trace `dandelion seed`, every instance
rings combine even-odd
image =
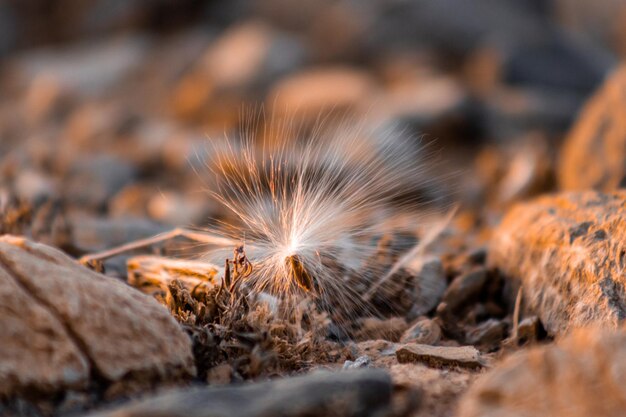
[[[362,125],[350,126],[346,123],[331,131],[318,127],[305,135],[288,123],[281,123],[276,137],[267,137],[268,128],[262,131],[263,141],[253,140],[258,133],[249,128],[240,140],[229,140],[214,149],[213,158],[206,163],[214,174],[215,183],[209,193],[229,211],[229,218],[211,232],[235,241],[245,236],[245,253],[255,267],[245,283],[252,292],[270,294],[284,299],[304,292],[323,302],[348,305],[362,304],[366,290],[392,267],[389,261],[398,257],[377,257],[379,238],[400,232],[415,232],[424,208],[424,198],[417,190],[433,183],[427,176],[428,155],[420,141],[393,130],[371,130]],[[232,248],[210,250],[206,258],[218,263]]]

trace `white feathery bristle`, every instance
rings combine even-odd
[[[224,145],[216,148],[208,165],[216,177],[211,194],[227,208],[230,218],[213,232],[244,243],[246,254],[253,266],[253,273],[245,280],[250,289],[283,298],[303,292],[294,275],[294,264],[290,261],[294,256],[313,281],[313,289],[308,293],[316,297],[353,302],[363,296],[362,290],[353,284],[353,278],[360,275],[373,280],[385,274],[390,265],[376,258],[379,238],[401,231],[416,232],[423,209],[423,199],[415,190],[429,182],[425,151],[420,139],[406,136],[393,130],[368,129],[363,126],[349,126],[347,121],[341,127],[330,130],[318,128],[305,135],[285,123],[277,130],[268,128],[250,133],[252,128],[239,140],[227,140]],[[213,262],[221,262],[232,253],[232,248],[212,251],[206,255]]]

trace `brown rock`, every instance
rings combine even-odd
[[[63,323],[59,320],[44,306],[39,304],[31,294],[2,267],[0,267],[0,309],[3,313],[0,317],[0,355],[2,362],[0,369],[0,395],[9,396],[22,394],[33,388],[45,392],[61,389],[84,386],[89,379],[89,366],[87,358],[72,341],[71,337]]]
[[[216,266],[206,262],[183,260],[147,255],[131,257],[127,262],[128,277],[127,281],[132,286],[147,294],[153,295],[156,290],[166,288],[173,281],[178,280],[188,291],[192,292],[199,289],[209,289],[218,283],[218,270]]]
[[[440,326],[436,321],[428,319],[423,319],[418,321],[405,331],[401,337],[399,342],[406,343],[414,343],[432,345],[436,344],[440,340],[442,333]]]
[[[486,196],[489,204],[499,207],[508,207],[511,203],[533,197],[553,188],[553,164],[550,152],[549,142],[546,136],[537,132],[531,132],[494,147],[486,147],[480,152],[475,161],[476,172],[479,180],[486,189]]]
[[[393,80],[391,86],[379,100],[372,105],[371,116],[374,120],[410,120],[420,127],[429,129],[430,133],[440,125],[445,123],[452,124],[452,117],[459,118],[463,105],[467,99],[465,91],[460,83],[451,77],[433,76],[412,76],[405,73],[405,80],[397,78],[402,78],[402,74],[392,74]],[[415,74],[415,63],[404,70],[411,74]]]
[[[24,97],[23,109],[26,119],[34,125],[38,123],[45,123],[45,119],[56,119],[62,117],[67,111],[71,102],[71,94],[63,89],[57,80],[44,74],[41,74],[34,77],[30,83]]]
[[[545,332],[538,317],[534,316],[525,318],[519,322],[517,332],[517,337],[520,342],[534,342],[545,336]]]
[[[380,339],[397,342],[408,327],[408,325],[403,318],[396,317],[388,319],[380,319],[373,317],[362,320],[360,329],[356,332],[355,337],[356,340],[373,340]]]
[[[314,119],[319,116],[321,112],[326,112],[332,110],[344,110],[356,107],[373,94],[375,90],[375,84],[368,74],[358,70],[349,68],[339,67],[335,68],[325,68],[311,69],[286,78],[275,85],[267,102],[272,103],[277,111],[295,111],[304,118]]]
[[[108,202],[108,210],[111,217],[125,217],[123,216],[139,218],[148,216],[147,202],[154,196],[153,187],[139,183],[134,183],[124,187],[113,197]]]
[[[487,348],[492,348],[497,346],[506,336],[507,325],[502,321],[495,319],[488,319],[488,320],[478,325],[467,333],[465,341],[472,345],[476,345]]]
[[[47,386],[59,390],[68,385],[87,384],[89,374],[107,382],[148,380],[155,381],[191,375],[194,371],[190,340],[164,308],[151,298],[136,291],[117,280],[97,274],[81,266],[57,250],[47,246],[30,242],[18,237],[6,235],[0,238],[0,294],[14,293],[13,299],[0,295],[1,308],[19,312],[14,304],[19,301],[21,311],[18,319],[15,314],[3,314],[0,318],[0,332],[15,333],[20,319],[24,334],[14,340],[16,344],[28,336],[29,343],[20,350],[4,356],[3,367],[15,374],[0,372],[2,391],[10,391],[14,385],[18,389],[21,383],[13,380],[11,376],[30,381],[35,388],[60,381],[60,386]],[[12,349],[11,345],[2,343],[2,349]],[[19,366],[31,360],[26,370]]]
[[[511,209],[494,233],[491,243],[488,263],[523,287],[523,303],[530,311],[539,316],[549,334],[557,334],[573,326],[585,325],[592,322],[604,326],[615,327],[626,316],[625,281],[623,271],[626,260],[626,225],[623,208],[626,201],[626,191],[607,194],[592,192],[581,192],[542,197],[528,203],[518,205]]]
[[[485,359],[481,357],[480,352],[471,346],[454,347],[442,346],[432,346],[412,343],[399,347],[396,352],[397,359],[400,363],[421,362],[436,367],[455,366],[474,369],[484,367],[486,363]]]
[[[478,268],[468,273],[455,278],[445,292],[442,299],[442,303],[445,303],[446,311],[455,312],[479,295],[487,282],[487,271],[483,268]]]
[[[416,417],[442,417],[451,416],[460,397],[467,389],[469,385],[476,377],[476,372],[465,369],[441,369],[431,368],[419,363],[408,363],[404,364],[394,364],[390,366],[389,371],[395,385],[407,386],[421,393],[421,403],[418,409],[409,415]]]
[[[164,191],[152,196],[147,205],[147,210],[150,217],[162,223],[174,225],[187,224],[185,223],[197,224],[207,217],[207,212],[206,197],[198,194],[189,196],[182,193],[171,191]]]
[[[537,347],[514,354],[481,378],[472,386],[460,403],[458,417],[488,417],[567,416],[571,417],[588,416],[622,416],[626,406],[626,386],[624,377],[626,368],[626,333],[597,328],[576,329],[573,334],[555,345]]]
[[[234,25],[223,32],[218,39],[209,46],[192,70],[182,78],[174,90],[172,99],[174,115],[185,118],[193,118],[203,114],[209,104],[224,106],[225,102],[233,100],[239,104],[239,94],[251,88],[264,88],[277,78],[296,69],[303,63],[306,52],[297,40],[284,33],[275,30],[261,21],[253,20]]]
[[[15,189],[17,196],[24,201],[33,202],[43,201],[52,199],[55,194],[58,193],[58,183],[50,179],[48,175],[35,170],[23,169],[19,173],[15,180]]]
[[[233,375],[233,371],[232,367],[228,364],[220,364],[208,370],[207,376],[207,382],[211,385],[226,385],[231,384]]]
[[[110,157],[104,154],[114,155],[110,152],[114,143],[113,138],[118,138],[134,124],[137,116],[130,109],[110,104],[87,102],[76,106],[65,120],[62,135],[65,146],[61,147],[59,165],[77,165],[72,168],[74,172],[69,175],[69,179],[80,183],[81,179],[75,176],[85,173],[89,174],[91,167],[88,161],[77,163],[77,160],[82,161],[87,158],[77,158],[76,151],[93,152],[101,152],[102,156],[111,161]],[[100,179],[97,173],[90,176],[90,180],[97,181],[107,181],[107,177]],[[113,163],[124,164],[126,159],[121,153],[122,158]],[[111,173],[108,175],[118,175],[118,173]],[[98,158],[92,154],[91,158]],[[82,191],[80,190],[66,190],[70,191]]]
[[[210,47],[202,58],[201,64],[208,73],[215,87],[219,89],[242,87],[255,82],[268,81],[297,67],[303,60],[304,52],[297,41],[259,21],[247,21],[229,28]]]
[[[558,181],[561,188],[565,190],[582,190],[591,188],[607,191],[616,189],[625,185],[626,163],[626,118],[623,111],[626,97],[624,93],[626,86],[626,66],[622,66],[610,77],[593,97],[589,100],[564,143],[558,169]]]

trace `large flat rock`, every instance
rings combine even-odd
[[[626,316],[625,270],[626,264],[626,190],[607,194],[589,191],[566,193],[542,197],[527,203],[519,204],[510,210],[494,233],[489,249],[488,262],[491,267],[495,267],[514,283],[523,285],[523,303],[526,309],[538,315],[548,332],[555,335],[574,327],[590,324],[615,328]]]
[[[114,279],[96,273],[81,266],[56,249],[12,236],[0,236],[0,312],[0,337],[3,341],[0,345],[0,393],[18,394],[29,388],[46,392],[57,392],[69,387],[85,387],[93,378],[106,383],[129,380],[142,380],[159,381],[191,375],[195,373],[190,340],[166,310],[151,298]]]

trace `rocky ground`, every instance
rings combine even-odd
[[[305,0],[296,7],[286,0],[218,2],[127,2],[111,8],[108,2],[63,0],[56,3],[0,4],[0,237],[0,414],[10,416],[343,416],[619,416],[624,407],[626,290],[623,276],[626,260],[625,192],[619,190],[626,176],[626,69],[618,66],[626,44],[623,24],[626,9],[606,0],[589,7],[574,1],[452,0],[401,2]],[[331,125],[350,119],[395,128],[425,147],[424,160],[430,166],[428,187],[409,188],[423,194],[435,222],[457,204],[455,215],[417,264],[394,273],[386,290],[371,299],[373,314],[353,318],[347,330],[309,302],[294,315],[278,318],[268,307],[222,291],[217,268],[194,259],[198,249],[181,238],[95,262],[78,262],[82,256],[180,227],[208,225],[226,214],[206,192],[206,144],[240,131],[242,111],[262,107],[266,119],[288,116],[305,127],[323,118]]]

